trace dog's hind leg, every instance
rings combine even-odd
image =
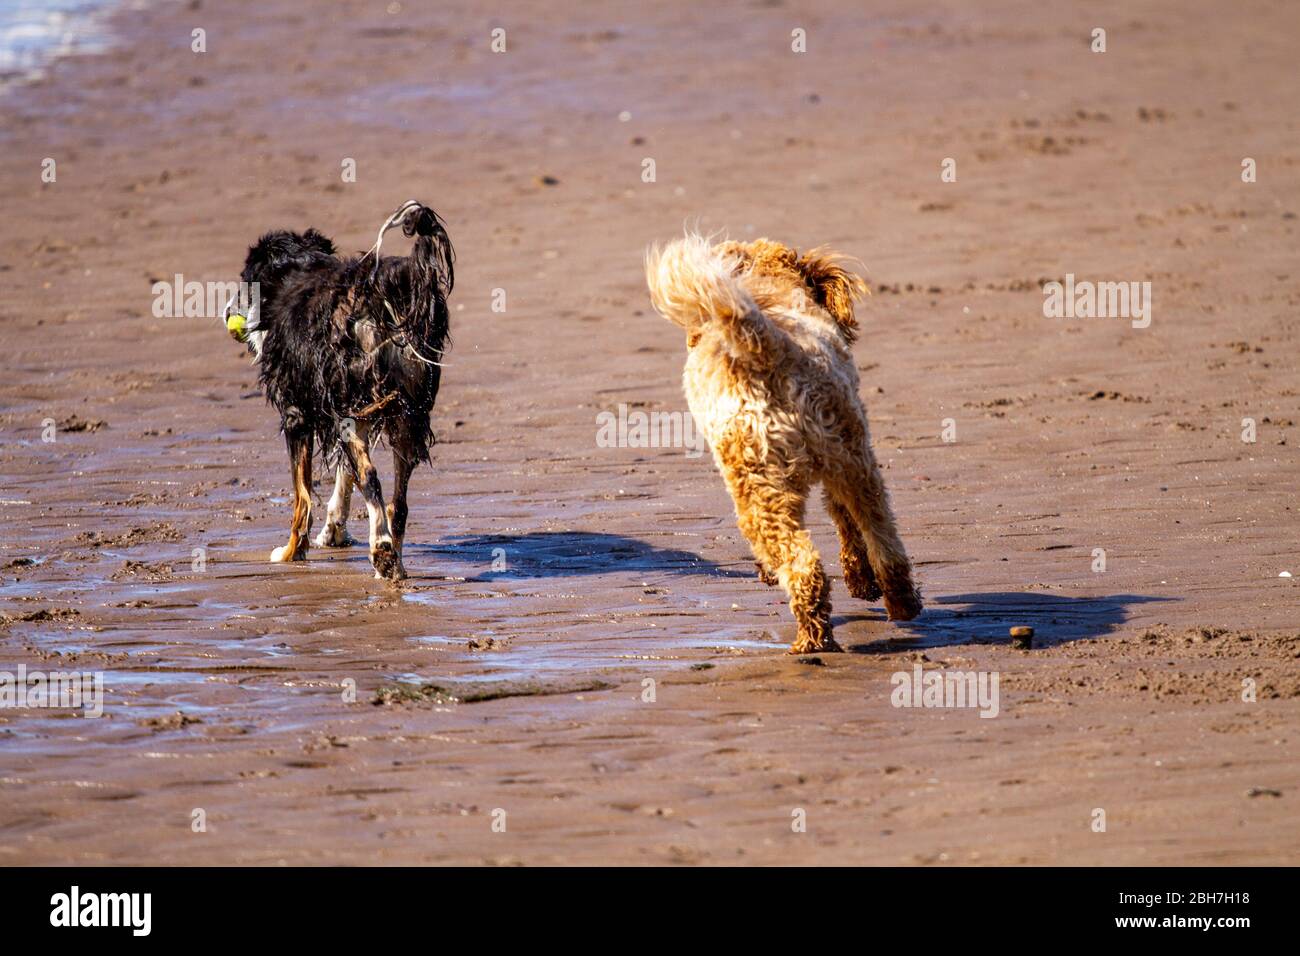
[[[313,543],[320,547],[345,547],[355,543],[347,529],[347,522],[350,512],[353,478],[347,462],[340,462],[337,468],[334,489],[327,506],[327,522]]]
[[[311,516],[312,452],[313,443],[311,432],[293,432],[285,435],[290,458],[293,487],[293,512],[288,542],[272,551],[270,558],[271,562],[305,561],[307,551],[312,520]]]
[[[869,451],[845,473],[833,493],[845,503],[866,540],[868,561],[883,594],[885,606],[891,620],[904,621],[915,618],[923,608],[921,597],[913,581],[911,564],[898,532],[884,483],[874,456]]]
[[[841,650],[832,635],[830,620],[831,607],[829,582],[809,533],[803,526],[807,489],[790,488],[784,477],[769,480],[764,474],[747,471],[743,464],[724,475],[736,507],[739,527],[749,542],[760,564],[775,571],[776,577],[789,597],[791,610],[797,621],[797,635],[789,653],[800,654]]]
[[[357,487],[366,502],[369,515],[369,554],[377,578],[395,579],[400,565],[394,547],[378,475],[369,452],[369,428],[361,423],[357,423],[355,430],[345,444],[345,448]]]
[[[873,601],[881,597],[882,593],[871,566],[866,542],[847,505],[829,485],[825,490],[825,502],[827,510],[836,525],[840,541],[840,558],[845,586],[853,597]]]
[[[407,493],[410,476],[416,465],[415,452],[405,430],[399,426],[394,426],[388,436],[393,449],[394,479],[392,500],[386,509],[397,559],[395,576],[405,578],[406,574],[402,560],[402,550],[408,514]]]

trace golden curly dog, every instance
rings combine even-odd
[[[844,581],[851,595],[870,601],[882,597],[891,620],[910,620],[922,611],[922,604],[871,445],[851,347],[857,333],[853,301],[868,290],[862,279],[841,267],[842,257],[822,248],[803,255],[773,240],[716,243],[690,233],[662,249],[651,247],[646,255],[646,275],[652,301],[658,313],[686,330],[688,351],[683,383],[689,406],[734,500],[739,526],[753,549],[762,581],[784,587],[798,626],[791,654],[840,650],[831,633],[829,583],[804,522],[807,497],[815,482],[823,482],[826,505],[839,531]]]

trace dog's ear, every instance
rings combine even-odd
[[[855,316],[854,301],[869,291],[865,282],[860,276],[842,267],[843,257],[823,247],[819,247],[800,257],[797,266],[816,301],[834,318],[846,340],[851,343],[856,339],[858,324]]]
[[[311,257],[320,254],[333,255],[335,250],[332,241],[312,228],[305,233],[301,234],[280,230],[264,234],[254,246],[249,249],[242,277],[243,281],[252,281],[267,277],[283,268],[310,261]]]
[[[313,228],[308,228],[302,237],[304,247],[308,250],[330,255],[336,254],[336,249],[332,240]]]
[[[269,267],[280,258],[280,250],[288,234],[281,231],[264,234],[248,251],[241,277],[242,281],[248,282],[259,280]]]

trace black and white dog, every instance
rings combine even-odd
[[[245,288],[255,283],[258,293],[246,316],[227,314],[227,328],[254,353],[267,399],[279,411],[290,458],[294,496],[289,542],[270,553],[274,562],[305,560],[310,535],[313,446],[336,471],[335,487],[327,508],[327,523],[314,542],[320,546],[345,546],[352,543],[346,527],[353,483],[359,488],[369,510],[370,556],[377,577],[405,578],[401,552],[407,517],[407,485],[416,464],[429,461],[430,415],[439,387],[442,356],[449,343],[448,297],[454,285],[454,252],[442,219],[430,208],[412,200],[400,207],[382,226],[374,249],[359,257],[339,257],[331,240],[315,230],[268,232],[249,250],[241,278]],[[392,447],[394,462],[393,497],[387,507],[370,453],[372,444],[383,439]],[[416,242],[407,257],[379,256],[384,233],[398,224]]]

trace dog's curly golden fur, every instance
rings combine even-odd
[[[662,249],[651,247],[646,256],[647,282],[655,309],[686,331],[688,350],[683,383],[691,412],[709,444],[735,504],[740,528],[752,547],[762,580],[785,588],[798,627],[791,653],[838,650],[830,628],[830,585],[804,522],[807,497],[818,480],[823,484],[827,508],[839,531],[845,584],[852,596],[872,600],[882,597],[891,620],[911,620],[923,607],[871,445],[851,347],[858,331],[853,302],[867,291],[863,279],[844,268],[842,257],[822,248],[803,254],[771,240],[713,243],[692,233]]]

